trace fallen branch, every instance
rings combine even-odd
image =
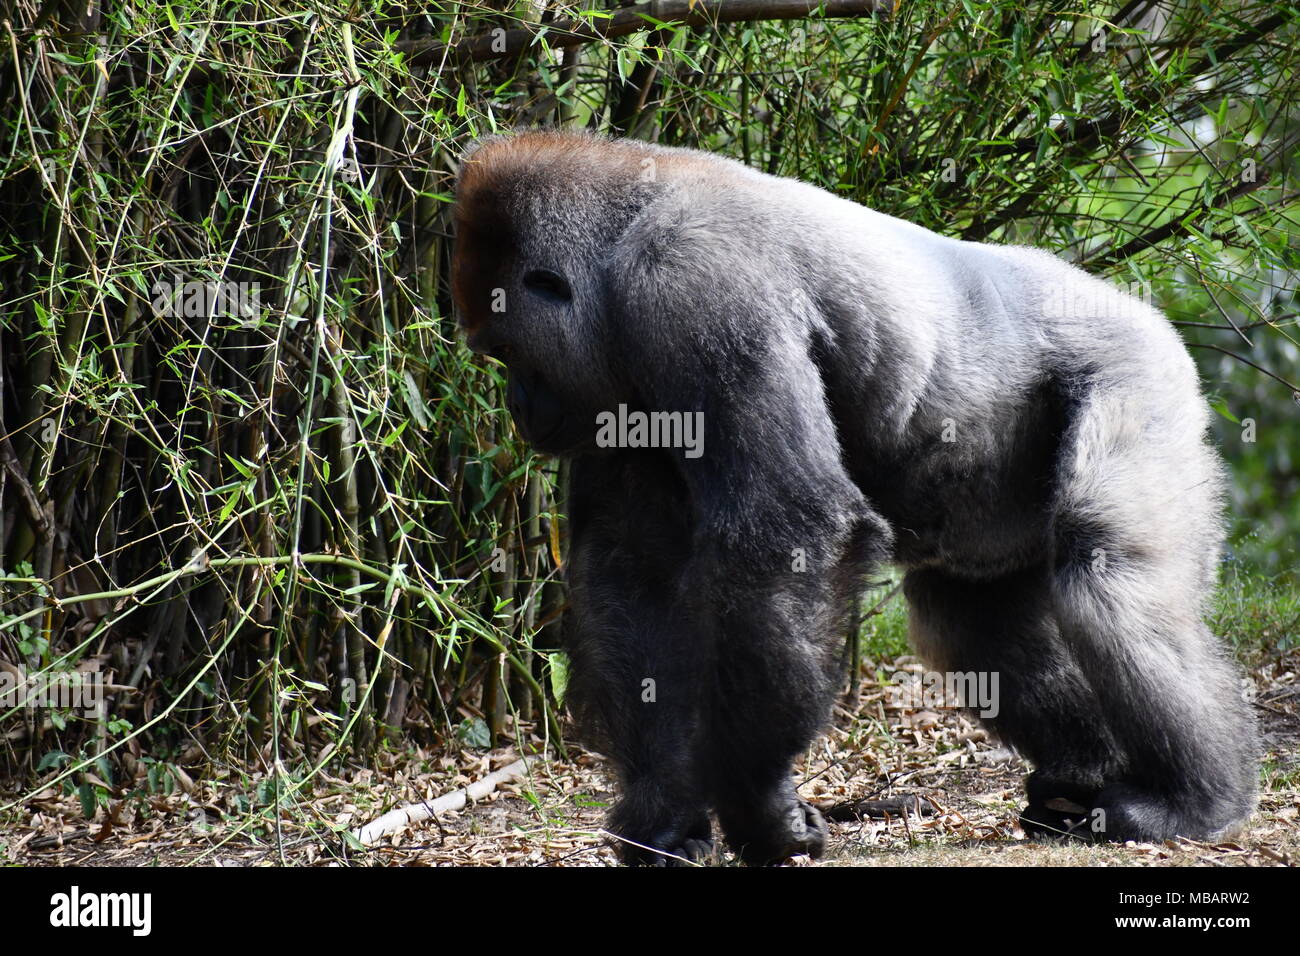
[[[392,810],[368,824],[352,831],[353,836],[364,845],[372,845],[384,836],[406,827],[432,818],[441,813],[463,809],[470,802],[481,800],[493,792],[501,784],[514,782],[523,778],[531,765],[538,757],[531,756],[522,758],[468,786],[444,795],[432,801],[426,801]]]
[[[935,816],[936,808],[931,802],[925,802],[917,795],[909,794],[890,798],[851,800],[820,809],[825,819],[837,822],[857,822],[866,818],[887,820],[912,816],[918,817]]]

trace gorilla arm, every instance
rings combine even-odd
[[[844,468],[839,440],[814,352],[814,337],[832,338],[788,262],[770,260],[718,234],[692,243],[676,242],[665,256],[633,234],[626,237],[615,257],[620,298],[611,304],[621,338],[615,345],[626,374],[647,410],[703,413],[703,454],[696,458],[675,455],[689,490],[696,522],[693,568],[711,582],[718,573],[735,585],[747,580],[766,583],[787,577],[798,557],[806,557],[809,573],[827,573],[856,546],[877,560],[888,556],[892,533],[886,523],[873,511]]]
[[[628,258],[624,301],[614,305],[626,337],[621,350],[646,409],[703,413],[705,438],[702,457],[677,456],[693,518],[691,544],[678,583],[677,603],[712,662],[702,694],[702,774],[729,841],[749,862],[770,862],[798,852],[820,852],[820,819],[792,790],[790,764],[824,726],[832,698],[847,598],[873,563],[888,554],[892,533],[847,475],[812,347],[815,316],[800,310],[782,311],[776,303],[792,301],[793,278],[759,257],[737,255],[721,263],[716,242],[707,256],[678,245],[666,260],[635,251]],[[655,328],[654,337],[631,333]]]

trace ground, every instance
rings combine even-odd
[[[196,781],[179,772],[169,794],[109,797],[87,821],[76,796],[45,791],[0,816],[0,861],[30,865],[424,865],[606,866],[617,860],[600,827],[611,794],[602,759],[570,743],[566,759],[553,756],[535,762],[528,780],[505,787],[466,809],[392,834],[375,847],[361,848],[342,834],[397,806],[428,800],[465,786],[518,758],[520,747],[442,755],[404,751],[385,754],[380,771],[327,769],[315,775],[313,787],[280,794],[277,833],[274,789],[263,774],[217,773]],[[919,672],[920,664],[908,656],[892,658],[837,707],[833,727],[809,751],[797,772],[802,795],[845,820],[830,823],[830,839],[822,861],[795,860],[796,865],[847,866],[1149,865],[1153,866],[1296,865],[1300,856],[1300,651],[1291,651],[1251,670],[1264,749],[1260,809],[1236,840],[1213,845],[1191,841],[1120,846],[1028,842],[1016,824],[1026,766],[957,709],[909,699],[897,690],[900,676]],[[854,800],[913,795],[926,805],[922,816],[858,820],[851,808]],[[538,750],[544,742],[531,735],[520,744]]]

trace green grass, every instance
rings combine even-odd
[[[900,591],[887,599],[863,624],[860,636],[862,656],[872,659],[891,659],[911,652],[908,637],[907,610],[906,602]],[[883,586],[871,589],[864,595],[861,606],[865,614],[886,597],[897,582],[901,581],[902,575],[900,571],[888,576],[892,579]]]
[[[1300,590],[1285,577],[1270,577],[1236,562],[1225,563],[1220,585],[1213,596],[1207,620],[1214,632],[1228,642],[1240,659],[1249,662],[1285,652],[1300,645]],[[892,596],[863,622],[860,639],[863,656],[872,659],[889,659],[911,652],[908,636],[906,599],[899,593]],[[862,604],[864,614],[887,595],[892,583],[866,592]],[[890,576],[896,581],[902,577],[897,573]]]
[[[1249,661],[1283,653],[1300,645],[1300,590],[1284,579],[1267,577],[1234,562],[1225,565],[1219,589],[1215,593],[1208,620],[1213,631],[1228,641],[1242,660]]]

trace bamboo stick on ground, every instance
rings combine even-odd
[[[522,779],[537,756],[531,756],[522,758],[468,786],[439,797],[432,801],[425,801],[392,810],[368,824],[352,831],[354,836],[364,845],[372,845],[384,836],[408,826],[427,820],[442,812],[460,810],[470,802],[480,800],[489,795],[500,785]]]

